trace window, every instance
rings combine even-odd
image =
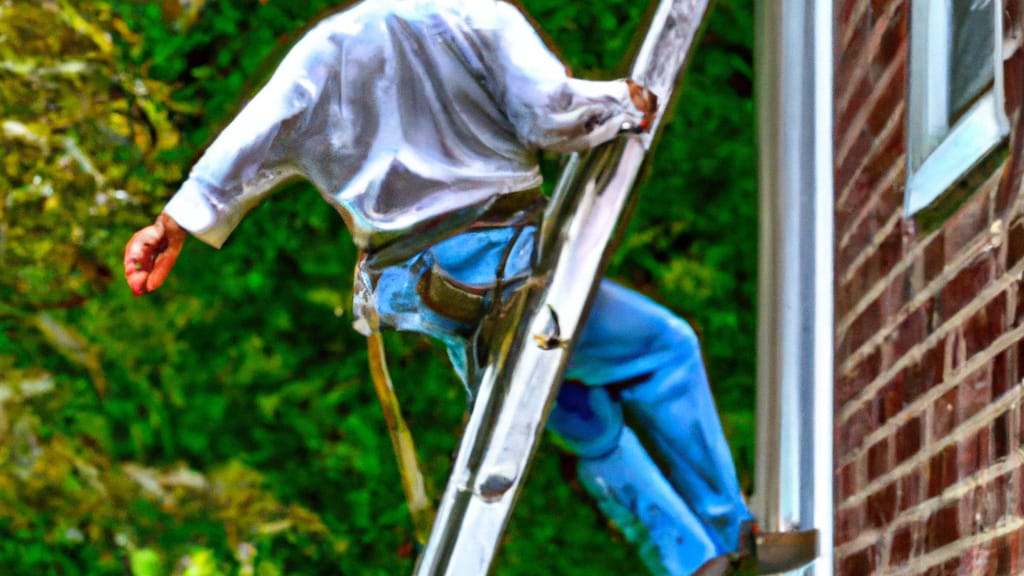
[[[911,215],[930,204],[1002,141],[1009,131],[1003,105],[1001,41],[1001,0],[914,0],[912,4],[908,144],[908,176],[906,199],[906,214]]]

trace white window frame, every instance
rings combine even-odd
[[[972,104],[953,126],[948,126],[948,98],[950,77],[949,46],[951,39],[951,2],[968,0],[913,0],[911,17],[910,90],[908,117],[907,181],[905,199],[905,212],[908,217],[928,206],[1004,140],[1010,130],[1004,106],[1002,42],[1002,0],[994,0],[993,87]],[[929,153],[930,145],[939,137],[940,141]]]

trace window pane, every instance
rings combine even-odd
[[[994,28],[995,17],[993,0],[952,0],[952,31],[950,91],[950,126],[993,83],[994,71],[995,33]]]

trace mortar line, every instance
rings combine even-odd
[[[855,25],[859,22],[866,8],[869,4],[868,0],[862,0],[851,12],[849,19],[849,21]],[[856,30],[857,30],[856,26],[851,26],[847,28],[841,41],[842,43],[841,50],[845,51],[848,49]]]
[[[859,63],[852,72],[843,93],[837,94],[838,98],[836,104],[836,110],[844,109],[850,102],[859,84],[870,68],[872,58],[878,51],[880,40],[898,8],[898,4],[893,3],[880,14],[878,19],[873,22],[868,37],[868,42],[858,59]],[[842,48],[844,54],[849,50],[848,44]],[[860,22],[851,18],[854,23]],[[852,40],[852,33],[849,39]]]
[[[1003,413],[1012,410],[1023,397],[1024,386],[1017,382],[1012,389],[960,424],[951,433],[940,439],[930,442],[924,442],[918,452],[893,468],[883,476],[871,481],[846,500],[853,502],[859,501],[885,484],[886,476],[898,476],[907,470],[926,463],[934,456],[965,437],[979,430],[985,425],[993,421]],[[861,448],[838,464],[837,469],[855,460],[865,452]],[[911,417],[905,417],[899,424],[909,421]],[[943,394],[939,393],[932,396],[932,401]],[[923,438],[927,439],[930,429]],[[885,435],[891,435],[894,430]],[[865,440],[865,445],[870,444]]]
[[[872,239],[849,265],[843,275],[839,280],[840,284],[844,284],[857,275],[861,266],[876,253],[877,249],[884,243],[888,235],[903,219],[902,213],[897,212],[892,214],[878,230]],[[899,173],[898,169],[894,172]]]
[[[1023,454],[1019,449],[1006,459],[991,466],[947,489],[938,496],[924,500],[895,517],[891,523],[882,528],[870,527],[863,530],[856,538],[836,548],[836,556],[852,554],[878,541],[881,536],[894,533],[905,525],[924,520],[934,512],[952,503],[957,503],[969,492],[994,480],[1000,476],[1018,469],[1024,462]],[[998,527],[1000,523],[1006,524],[1024,523],[1024,518],[1011,518],[1008,512],[994,524]]]
[[[892,136],[892,132],[902,125],[905,108],[905,102],[900,102],[897,106],[880,133],[873,143],[869,152],[862,157],[861,161],[840,190],[835,202],[836,207],[847,201],[848,197],[853,193],[858,176],[872,163],[873,155],[886,143],[888,138]],[[903,152],[894,160],[895,164],[905,169],[906,163],[906,156]],[[851,225],[849,230],[845,234],[840,244],[846,243],[855,226]]]
[[[1024,527],[1024,519],[1013,519],[1005,521],[1005,524],[988,531],[963,537],[940,548],[917,557],[909,558],[907,564],[896,567],[885,567],[885,574],[892,576],[901,576],[905,574],[924,574],[921,570],[925,565],[931,567],[946,561],[961,554],[964,550],[1007,535],[1016,533]],[[836,550],[836,557],[850,554],[843,552],[841,547]],[[879,542],[876,537],[871,543]],[[861,549],[856,549],[854,553]]]
[[[982,307],[988,304],[1003,289],[1012,285],[1017,279],[1015,274],[1013,277],[1005,277],[989,285],[989,289],[981,293],[978,298],[980,302],[974,309],[966,308],[943,324],[922,342],[912,348],[888,369],[867,385],[855,396],[849,400],[835,416],[836,424],[844,424],[866,404],[872,400],[877,392],[912,361],[919,361],[923,356],[923,352],[943,339],[954,329],[960,326],[965,319]],[[969,374],[1024,336],[1024,325],[1008,330],[995,339],[986,349],[977,353],[954,372],[946,376],[948,380],[934,385],[932,389],[945,388],[952,382],[959,382],[964,376]],[[915,400],[911,405],[903,408],[902,413],[919,401]]]
[[[835,153],[835,164],[841,165],[852,147],[860,130],[866,122],[867,117],[884,94],[885,90],[875,90],[850,121]],[[876,84],[879,88],[886,86],[891,82],[897,82],[894,78],[900,67],[901,62],[905,62],[908,45],[907,37],[904,37],[896,51],[895,56],[884,71]]]
[[[837,324],[837,336],[844,334],[860,313],[900,275],[907,270],[931,242],[935,242],[939,231],[935,231],[916,243],[897,263],[889,273],[871,286],[843,318]],[[960,269],[964,262],[977,255],[974,250],[983,249],[986,243],[992,245],[993,235],[990,227],[988,235],[980,234],[966,246],[959,257],[943,266],[942,271],[908,301],[916,306],[933,295],[932,290],[938,291],[935,283],[943,280],[947,281],[956,275],[948,271]],[[1000,178],[998,173],[994,173],[979,186],[975,194],[991,194],[998,186]],[[1006,232],[999,230],[999,244],[1005,241]],[[871,240],[875,243],[881,244],[881,240]],[[903,313],[903,307],[896,314]],[[840,282],[847,282],[848,277]],[[851,353],[850,358],[855,357]]]
[[[888,321],[879,327],[878,331],[866,340],[845,359],[841,363],[837,370],[838,374],[845,374],[851,370],[879,344],[914,310],[929,299],[939,294],[941,288],[948,284],[972,259],[985,252],[995,249],[991,235],[981,235],[971,244],[966,247],[959,258],[949,265],[938,275],[889,317]],[[861,301],[866,303],[857,311],[858,316],[880,296],[889,285],[913,263],[919,253],[911,251],[887,276],[875,284]],[[844,321],[836,328],[835,336],[837,341],[841,340],[856,320],[856,316],[850,318],[844,317]],[[975,309],[973,302],[963,309]],[[953,317],[960,316],[962,310]]]

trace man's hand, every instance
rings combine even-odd
[[[126,247],[124,260],[126,281],[136,296],[156,290],[164,281],[174,264],[182,248],[187,232],[178,225],[172,218],[162,213],[153,224],[141,229],[132,236]]]
[[[631,80],[627,79],[626,81],[629,88],[630,96],[633,103],[644,115],[638,127],[640,132],[647,132],[652,124],[658,108],[658,100],[656,95],[646,88],[637,84]]]

